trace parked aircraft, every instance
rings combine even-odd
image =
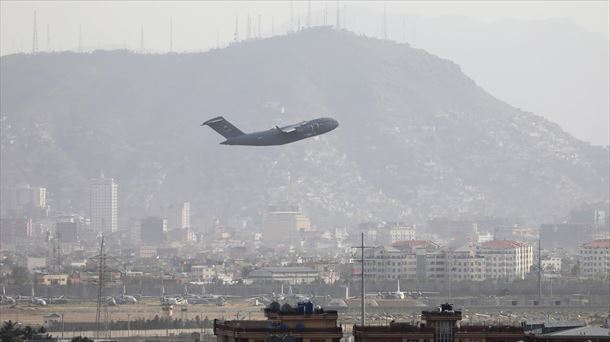
[[[188,303],[187,299],[183,297],[185,295],[169,295],[171,296],[166,295],[166,290],[164,285],[162,288],[162,295],[160,299],[161,304],[164,305],[184,305],[188,304]]]
[[[185,286],[185,291],[184,298],[187,300],[188,304],[214,304],[219,306],[223,306],[226,301],[226,297],[236,297],[234,296],[219,295],[208,293],[206,293],[205,286],[201,284],[201,294],[193,294],[188,292],[188,288],[189,287]]]
[[[415,299],[425,296],[429,294],[438,294],[438,292],[411,291],[401,291],[400,286],[400,280],[397,280],[397,291],[387,291],[369,294],[366,296],[376,296],[385,299],[395,299],[404,300],[408,296],[409,296]]]
[[[47,301],[43,298],[39,297],[36,297],[35,294],[34,286],[32,286],[31,291],[32,296],[24,296],[18,295],[17,300],[18,301],[29,301],[32,305],[39,306],[45,306],[47,305]]]
[[[5,286],[3,286],[2,290],[2,294],[0,297],[0,305],[9,305],[16,304],[16,300],[12,297],[11,296],[7,296],[6,293]]]

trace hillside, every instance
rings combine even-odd
[[[514,216],[541,220],[562,214],[583,202],[608,198],[608,150],[588,145],[570,136],[553,123],[497,100],[462,73],[459,66],[411,46],[355,36],[348,32],[322,28],[303,31],[287,36],[240,43],[221,50],[192,54],[140,55],[123,51],[2,56],[1,61],[1,184],[29,183],[48,187],[56,208],[88,211],[88,179],[103,173],[118,180],[121,220],[149,213],[166,213],[180,201],[189,200],[196,219],[208,219],[214,216],[251,218],[256,224],[267,203],[286,201],[299,202],[319,226],[360,221],[371,218],[419,220],[436,216]],[[223,138],[199,123],[221,113],[245,132],[327,115],[337,118],[342,126],[327,135],[279,147],[255,148],[218,145]]]

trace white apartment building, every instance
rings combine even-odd
[[[118,202],[117,198],[118,188],[113,178],[104,178],[103,176],[100,178],[92,180],[90,187],[90,201],[91,227],[94,231],[103,232],[116,232],[118,228]]]
[[[505,279],[509,281],[516,279],[524,279],[533,264],[533,249],[531,245],[515,241],[507,240],[495,240],[486,242],[480,244],[478,248],[477,254],[485,258],[485,278],[492,279]]]
[[[389,246],[383,246],[374,248],[365,252],[365,277],[368,279],[380,280],[395,279],[414,279],[417,274],[417,267],[416,254],[409,251],[405,251]],[[360,266],[358,262],[354,262],[354,274],[359,273]]]
[[[559,273],[561,270],[562,265],[562,261],[560,257],[549,257],[541,260],[541,265],[543,272]]]
[[[591,278],[603,278],[608,277],[608,273],[610,269],[610,239],[599,239],[584,244],[580,247],[579,252],[580,274],[582,277]]]
[[[381,245],[385,245],[392,244],[399,241],[414,240],[416,234],[416,230],[415,226],[398,223],[386,223],[380,227],[376,231],[376,235],[375,240],[377,244]]]
[[[485,257],[481,255],[476,254],[475,251],[464,249],[448,252],[447,259],[447,265],[448,272],[447,276],[451,278],[452,281],[483,281],[485,278]]]

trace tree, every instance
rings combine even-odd
[[[12,279],[15,284],[18,285],[22,285],[30,283],[30,274],[27,268],[22,266],[16,265],[12,267],[10,279]]]
[[[71,342],[93,342],[93,340],[87,337],[78,336],[71,338]]]
[[[21,330],[17,323],[14,323],[10,320],[4,322],[4,323],[0,329],[0,341],[9,342],[16,342],[22,340],[21,334]]]

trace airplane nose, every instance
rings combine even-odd
[[[339,126],[339,122],[337,120],[333,119],[332,122],[332,128],[334,129],[338,127]]]

